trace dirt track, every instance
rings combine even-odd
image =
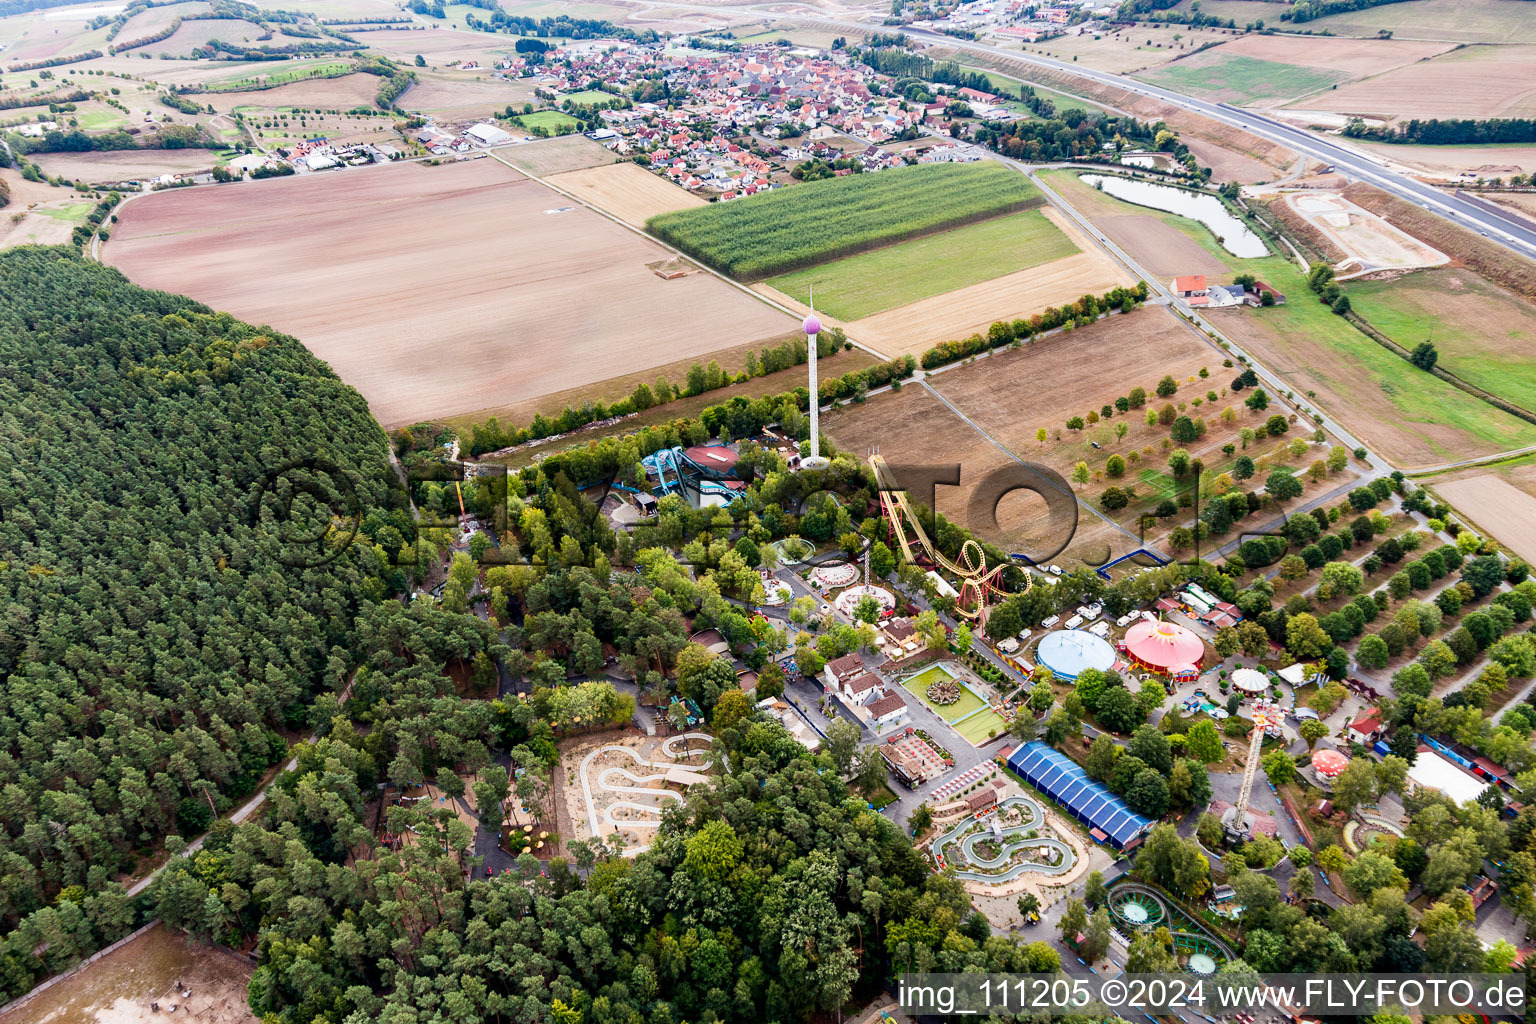
[[[373,414],[388,426],[485,409],[782,334],[794,326],[790,319],[705,273],[664,282],[645,265],[667,257],[660,247],[569,201],[490,158],[446,166],[400,165],[152,195],[127,203],[103,257],[142,285],[185,293],[240,317],[296,335],[369,400]]]

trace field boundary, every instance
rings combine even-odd
[[[1536,413],[1491,393],[1465,380],[1437,363],[1427,371],[1454,387],[1468,394],[1532,424],[1536,424]],[[1409,351],[1372,325],[1359,314],[1352,309],[1343,314],[1344,318],[1370,339],[1412,365]]]
[[[794,310],[718,271],[667,242],[572,193],[548,182],[547,178],[524,171],[503,159],[493,149],[486,151],[493,159],[616,224],[657,244],[677,256],[699,267],[709,274],[775,309],[798,319],[801,315]],[[883,362],[888,361],[890,357],[850,337],[846,339],[868,354]]]

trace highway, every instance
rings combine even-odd
[[[908,26],[888,29],[866,23],[839,20],[822,12],[799,14],[748,6],[727,6],[662,2],[658,0],[635,0],[643,5],[700,11],[735,13],[774,21],[815,23],[858,33],[898,31],[927,43],[1019,61],[1155,98],[1243,130],[1329,164],[1345,176],[1365,182],[1474,231],[1528,258],[1536,258],[1536,224],[1463,194],[1443,191],[1389,168],[1383,160],[1326,137],[1238,107],[1206,101],[1122,75],[1091,69],[1076,63],[948,36],[942,33]]]

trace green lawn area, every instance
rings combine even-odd
[[[1215,97],[1239,104],[1261,99],[1290,99],[1320,90],[1349,79],[1350,74],[1242,56],[1229,56],[1204,65],[1192,66],[1183,62],[1139,73],[1135,76],[1152,83],[1199,96]]]
[[[768,284],[802,302],[809,302],[811,286],[815,286],[816,307],[846,322],[1077,253],[1077,247],[1037,209],[1001,217],[886,247],[771,279]]]
[[[989,709],[979,713],[962,723],[954,726],[955,730],[974,746],[980,746],[1005,731],[1007,727],[1006,722],[995,712]]]
[[[952,678],[951,674],[936,666],[906,680],[902,686],[947,722],[953,722],[984,707],[983,701],[964,687],[960,686],[960,699],[954,704],[942,707],[935,704],[928,699],[926,692],[929,686],[937,682]]]
[[[327,75],[354,67],[352,61],[336,60],[294,60],[273,62],[262,66],[256,75],[251,74],[248,65],[246,73],[215,80],[209,83],[209,88],[214,91],[240,91],[257,85],[289,82],[322,75]]]
[[[589,90],[563,95],[558,99],[561,104],[570,101],[578,105],[586,106],[618,102],[622,97],[600,90]]]
[[[562,112],[553,110],[542,110],[529,114],[519,115],[515,120],[530,131],[541,127],[555,135],[573,130],[581,123],[575,118]]]
[[[1356,311],[1384,334],[1409,350],[1424,340],[1432,340],[1440,354],[1439,364],[1471,383],[1528,409],[1536,410],[1536,311],[1474,274],[1460,270],[1438,270],[1412,274],[1398,279],[1346,284],[1346,288]]]
[[[84,202],[80,203],[72,203],[62,208],[48,208],[40,207],[33,211],[54,219],[65,221],[83,221],[93,208],[95,204],[91,202]]]
[[[121,127],[126,124],[127,116],[114,109],[103,111],[91,111],[82,113],[77,116],[80,128],[84,130],[98,130]]]
[[[1312,297],[1298,268],[1290,260],[1274,256],[1243,262],[1244,267],[1290,296],[1287,304],[1263,312],[1276,337],[1286,339],[1299,358],[1305,359],[1307,345],[1324,347],[1339,355],[1343,379],[1329,381],[1343,393],[1366,386],[1381,391],[1395,409],[1399,425],[1418,423],[1451,425],[1501,448],[1536,444],[1536,428],[1420,370],[1359,332]],[[1440,453],[1449,459],[1464,453],[1440,447]],[[1332,410],[1349,421],[1349,409]],[[1323,374],[1314,362],[1314,371]]]

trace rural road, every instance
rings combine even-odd
[[[1403,200],[1461,224],[1522,255],[1536,258],[1536,225],[1501,209],[1472,201],[1458,193],[1447,193],[1389,168],[1386,161],[1350,146],[1265,116],[1223,103],[1212,103],[1124,75],[1090,69],[1076,63],[956,38],[934,31],[903,26],[892,29],[933,45],[1016,60],[1166,102],[1279,144],[1333,166],[1343,174],[1367,182]],[[883,30],[882,26],[841,20],[821,14],[803,14],[753,8],[675,3],[664,0],[634,0],[643,6],[738,14],[775,21],[808,22],[861,34]]]

